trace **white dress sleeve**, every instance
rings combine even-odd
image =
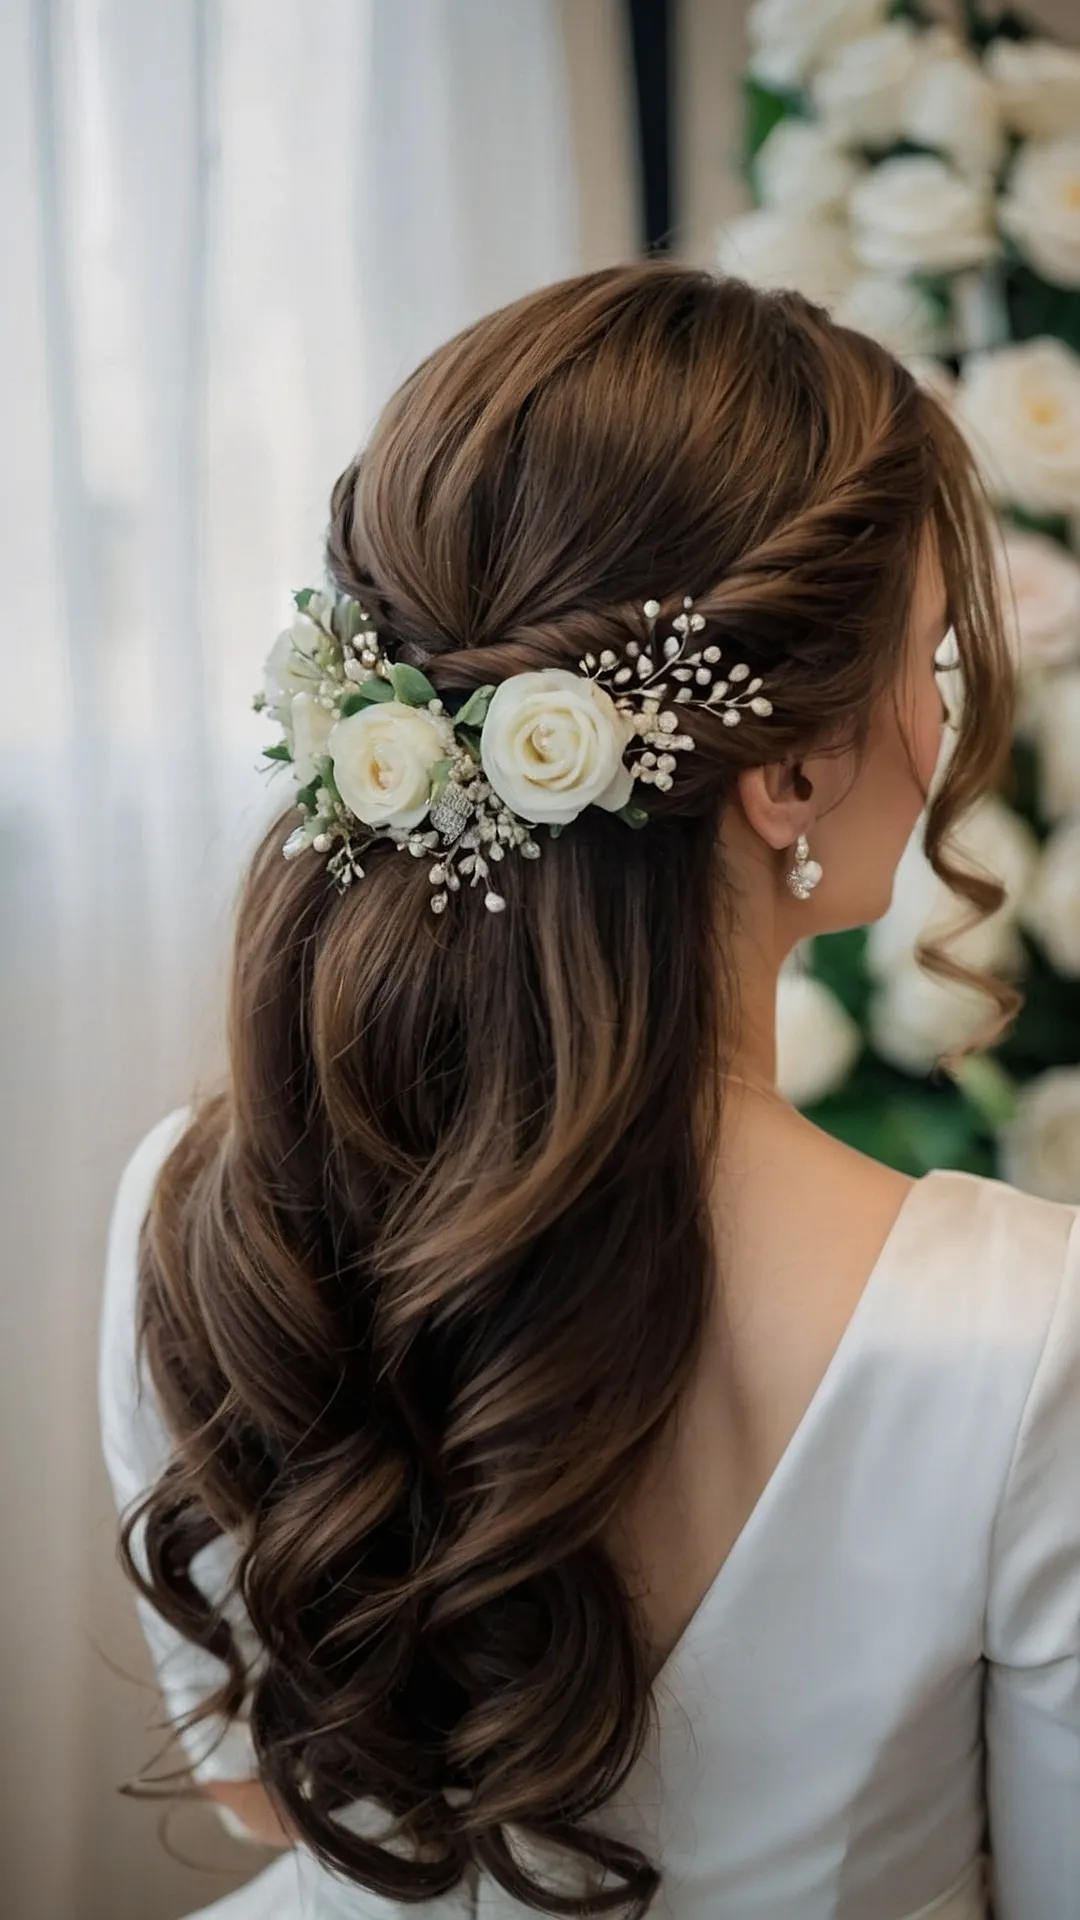
[[[110,1223],[99,1337],[98,1382],[102,1450],[119,1514],[156,1481],[174,1449],[146,1370],[135,1367],[138,1238],[160,1167],[190,1118],[186,1107],[166,1116],[140,1143],[121,1174]],[[168,1719],[174,1722],[211,1694],[228,1675],[224,1663],[180,1634],[137,1592],[134,1603],[155,1667]],[[198,1781],[254,1779],[259,1773],[246,1719],[228,1722],[216,1715],[178,1734]],[[237,1597],[225,1595],[236,1560],[236,1543],[222,1535],[195,1555],[191,1564],[191,1579],[209,1600],[222,1602],[245,1658],[255,1653],[251,1624]],[[131,1540],[137,1564],[145,1572],[144,1529],[141,1520]]]
[[[1080,1213],[1077,1209],[1069,1235],[1064,1266],[1022,1416],[993,1538],[986,1626],[986,1781],[997,1920],[1080,1920]]]

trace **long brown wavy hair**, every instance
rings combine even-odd
[[[735,910],[718,824],[741,767],[809,752],[840,729],[861,753],[875,701],[898,685],[921,533],[935,527],[965,688],[956,746],[926,819],[928,858],[979,919],[1002,904],[1002,887],[957,865],[943,848],[949,828],[1004,770],[1015,690],[996,592],[989,504],[950,414],[887,350],[802,297],[652,261],[569,278],[492,313],[436,351],[402,385],[333,491],[327,566],[337,586],[369,606],[390,655],[423,667],[440,692],[577,659],[640,633],[642,600],[692,594],[714,640],[765,675],[774,715],[729,729],[698,709],[682,709],[696,743],[669,791],[635,788],[652,817],[642,832],[593,806],[533,862],[505,861],[499,916],[467,887],[434,917],[426,863],[380,841],[342,896],[316,854],[283,860],[290,810],[266,834],[243,885],[232,963],[227,1084],[202,1100],[162,1171],[141,1241],[138,1342],[175,1443],[175,1458],[120,1531],[124,1571],[168,1621],[225,1662],[229,1678],[203,1711],[248,1715],[261,1778],[283,1819],[326,1864],[361,1886],[409,1902],[440,1894],[479,1869],[541,1912],[646,1914],[660,1879],[655,1863],[592,1820],[640,1755],[653,1707],[651,1658],[639,1607],[609,1550],[610,1534],[692,1378],[718,1269],[705,1194],[739,1017],[729,938]],[[191,1557],[223,1532],[237,1540],[237,1587],[262,1653],[249,1667],[226,1618],[191,1579]],[[593,1875],[593,1895],[551,1892],[514,1851],[517,1833]],[[932,970],[984,987],[996,1038],[1020,997],[935,951]],[[363,1836],[333,1816],[362,1799],[395,1821],[393,1846]],[[130,1550],[143,1519],[148,1578]]]

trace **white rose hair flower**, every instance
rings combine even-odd
[[[525,671],[473,690],[452,714],[423,671],[386,658],[368,613],[353,599],[304,589],[294,595],[297,619],[274,643],[254,706],[277,720],[284,738],[264,751],[268,760],[292,765],[303,819],[284,844],[285,857],[329,852],[328,873],[341,890],[365,875],[359,854],[374,839],[387,838],[417,857],[430,857],[431,909],[440,914],[467,877],[473,886],[483,883],[485,906],[495,913],[507,905],[492,876],[509,851],[534,860],[542,851],[531,830],[542,823],[554,838],[590,804],[617,815],[633,828],[646,825],[650,814],[631,800],[635,782],[669,790],[678,754],[694,749],[694,737],[680,730],[679,707],[691,703],[713,712],[724,726],[738,725],[745,712],[766,718],[773,710],[746,662],[724,665],[720,646],[694,642],[707,623],[687,595],[665,638],[658,633],[659,601],[643,603],[642,639],[580,658],[577,673],[559,667]]]

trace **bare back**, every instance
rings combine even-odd
[[[640,1602],[651,1638],[653,1674],[663,1666],[747,1522],[811,1403],[914,1181],[824,1134],[791,1108],[754,1099],[734,1103],[716,1179],[714,1212],[721,1269],[717,1279],[718,1311],[672,1435],[655,1457],[610,1546]]]

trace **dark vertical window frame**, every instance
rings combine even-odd
[[[624,0],[632,50],[641,187],[641,223],[646,254],[669,254],[673,243],[672,216],[672,161],[671,90],[673,69],[672,40],[676,0]]]

